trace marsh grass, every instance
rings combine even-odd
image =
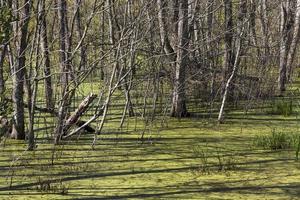
[[[287,99],[278,99],[271,102],[271,106],[266,112],[267,114],[278,115],[282,115],[286,117],[290,116],[295,113],[293,106],[293,99],[291,98]]]
[[[279,152],[275,151],[271,153],[257,148],[253,148],[251,139],[257,134],[268,135],[270,131],[269,126],[278,128],[279,127],[288,126],[291,133],[295,133],[298,122],[294,120],[294,115],[286,117],[280,116],[258,115],[250,110],[246,117],[241,115],[241,111],[233,111],[229,113],[227,123],[217,126],[214,120],[198,117],[180,120],[156,115],[155,121],[145,126],[145,120],[139,117],[127,118],[127,124],[122,130],[118,130],[121,109],[120,102],[116,99],[109,114],[107,122],[96,146],[92,150],[91,145],[93,135],[82,134],[80,138],[74,137],[64,141],[62,145],[53,146],[50,125],[56,119],[41,116],[37,129],[37,140],[38,148],[32,152],[24,152],[26,143],[9,140],[1,142],[0,167],[0,199],[7,197],[14,199],[134,199],[207,199],[275,199],[296,196],[298,187],[294,185],[299,179],[299,169],[295,167],[295,162],[280,161],[280,157],[289,158],[291,151]],[[18,156],[23,157],[10,168],[10,163]],[[289,176],[287,168],[294,170],[293,176]],[[142,133],[144,133],[144,142],[140,142]],[[288,143],[294,145],[299,139]],[[257,188],[261,188],[261,193],[256,193]],[[283,190],[280,184],[285,184]],[[92,110],[86,114],[93,114]],[[2,177],[9,177],[5,181]]]
[[[300,148],[300,134],[290,133],[289,132],[277,131],[276,129],[272,129],[271,133],[266,135],[257,135],[254,140],[253,142],[254,146],[261,147],[266,150],[295,150],[296,158],[296,160],[298,160]]]
[[[52,180],[51,178],[38,177],[37,182],[36,190],[39,192],[49,194],[59,194],[64,195],[68,194],[68,185],[60,179],[56,180]]]
[[[216,173],[225,173],[239,169],[238,161],[237,157],[231,154],[229,154],[229,155],[218,147],[210,148],[209,149],[207,145],[203,147],[202,147],[198,145],[193,148],[193,153],[195,157],[199,159],[199,167],[195,170],[199,173],[208,175],[212,175]]]

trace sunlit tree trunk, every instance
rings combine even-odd
[[[188,14],[188,2],[185,0],[179,0],[178,27],[178,46],[176,60],[175,75],[173,97],[171,113],[171,116],[178,117],[185,117],[188,115],[186,106],[185,81],[185,77],[186,69],[188,62],[188,55],[189,37]]]
[[[224,4],[225,24],[225,38],[224,36],[225,48],[224,60],[223,69],[223,79],[222,83],[223,85],[222,89],[224,94],[224,87],[226,86],[226,82],[231,73],[233,69],[234,60],[233,35],[233,21],[232,0],[224,0]],[[230,87],[228,93],[230,99],[232,97],[233,89],[233,84],[230,84]]]
[[[75,0],[76,9],[75,14],[76,31],[77,33],[78,38],[81,39],[83,35],[83,32],[81,18],[80,8],[82,1],[83,0]],[[79,66],[79,70],[84,70],[86,67],[87,58],[86,53],[86,49],[85,44],[81,44],[80,47],[80,56],[79,61],[80,59]]]
[[[239,5],[239,10],[236,31],[237,32],[237,36],[235,44],[236,52],[234,56],[234,60],[232,72],[226,82],[222,99],[221,106],[219,111],[218,120],[219,123],[222,123],[224,119],[223,114],[224,116],[224,111],[229,92],[230,92],[230,86],[238,70],[240,64],[241,56],[242,55],[244,50],[243,46],[245,29],[245,25],[247,9],[247,0],[240,0]]]

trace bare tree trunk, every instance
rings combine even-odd
[[[83,35],[81,22],[80,7],[82,0],[75,0],[76,9],[75,14],[75,20],[77,36],[81,39]],[[86,53],[86,49],[85,44],[81,44],[80,47],[80,56],[79,61],[80,59],[79,66],[79,71],[83,69],[84,71],[86,64],[87,58]]]
[[[291,31],[290,31],[293,25],[292,13],[291,9],[292,7],[291,2],[292,4],[292,0],[287,0],[283,2],[281,2],[281,20],[280,29],[281,33],[280,42],[280,55],[279,70],[278,83],[279,95],[283,95],[286,89],[287,71],[287,60],[291,42]]]
[[[33,41],[30,54],[30,61],[28,73],[25,74],[26,78],[25,83],[26,83],[27,93],[27,103],[29,119],[28,126],[28,150],[34,150],[35,148],[35,137],[34,130],[35,118],[36,102],[38,87],[38,81],[37,77],[39,72],[40,62],[39,56],[40,50],[39,46],[40,40],[42,36],[41,32],[42,28],[40,25],[41,21],[40,15],[37,15],[37,20],[35,33],[33,39]],[[37,7],[39,7],[43,0],[38,0],[37,3]],[[35,62],[33,65],[33,58],[32,56],[35,49]]]
[[[66,121],[66,122],[63,127],[63,135],[66,135],[68,130],[70,129],[72,125],[76,124],[80,118],[83,114],[85,112],[88,110],[89,106],[97,96],[97,95],[91,93],[91,94],[86,97],[80,104],[76,110]]]
[[[287,76],[287,80],[290,80],[293,68],[293,62],[297,51],[297,47],[299,43],[299,38],[300,20],[300,0],[297,0],[295,18],[293,34],[291,41],[290,49],[287,58],[287,62],[286,67],[288,71]]]
[[[186,107],[185,84],[185,77],[186,69],[188,62],[188,51],[187,51],[189,44],[189,37],[188,14],[188,2],[185,0],[180,0],[179,2],[178,37],[178,46],[176,60],[175,79],[172,104],[171,112],[171,116],[178,117],[184,117],[188,116],[187,108]]]
[[[26,58],[25,51],[27,47],[27,38],[29,18],[30,11],[31,5],[31,0],[23,0],[24,4],[20,7],[22,8],[19,15],[22,20],[17,24],[15,24],[16,28],[14,29],[21,33],[20,34],[17,44],[18,45],[17,54],[17,59],[14,68],[14,80],[13,82],[14,86],[13,90],[14,120],[13,129],[11,135],[12,138],[19,139],[25,139],[24,110],[24,101],[23,97],[24,93],[23,85],[24,87],[25,64]],[[18,8],[18,5],[15,5],[15,8]]]
[[[165,0],[157,0],[158,10],[158,15],[159,27],[160,31],[161,43],[167,56],[169,56],[171,61],[171,62],[175,62],[176,58],[176,56],[172,47],[170,43],[170,41],[168,37],[168,34],[165,19],[166,21],[166,13],[165,8],[166,10],[166,4]]]
[[[45,0],[40,0],[39,7],[38,5],[39,15],[40,35],[40,44],[41,52],[43,56],[43,65],[45,80],[44,79],[45,96],[46,104],[48,108],[52,109],[54,108],[53,95],[52,81],[51,74],[51,67],[49,55],[49,51],[47,33],[47,26],[45,8]]]
[[[175,29],[177,36],[178,47],[176,55],[173,48],[170,43],[168,36],[167,28],[166,23],[166,8],[167,4],[165,0],[157,0],[158,12],[158,18],[160,31],[161,43],[163,47],[165,53],[168,57],[171,63],[171,64],[175,63],[175,75],[174,79],[172,103],[171,111],[170,115],[174,117],[184,117],[188,116],[186,105],[185,88],[185,73],[186,67],[188,60],[188,54],[187,50],[189,45],[189,33],[188,10],[188,2],[186,1],[179,0],[177,5],[177,1],[174,6],[179,6],[173,9],[178,10],[178,17],[174,15],[173,19],[178,19],[178,26],[176,22]]]
[[[1,32],[3,31],[2,35],[0,37],[0,100],[3,96],[5,89],[4,70],[4,63],[5,57],[7,53],[7,49],[9,41],[8,42],[9,36],[10,31],[11,33],[10,23],[12,22],[8,19],[3,21],[5,22],[3,23],[2,21],[1,26]],[[9,9],[11,6],[11,2],[9,2],[1,1],[0,3],[1,9]]]
[[[225,38],[224,36],[225,48],[224,60],[223,71],[223,78],[222,85],[223,83],[222,89],[224,95],[226,84],[227,79],[228,81],[228,74],[231,74],[233,70],[234,61],[233,34],[233,21],[232,0],[224,0],[224,4],[225,22]],[[230,87],[228,93],[230,98],[232,99],[233,91],[233,84],[230,84]]]
[[[213,26],[213,18],[214,14],[213,10],[214,8],[214,4],[215,0],[208,0],[207,5],[207,16],[206,20],[207,24],[207,32],[206,36],[207,42],[207,53],[208,63],[211,73],[210,93],[210,102],[212,102],[215,94],[214,87],[215,89],[215,77],[214,58],[214,48],[212,40],[213,40],[212,36]]]
[[[70,68],[69,52],[70,45],[68,28],[67,11],[67,7],[66,0],[58,0],[58,8],[59,6],[58,14],[60,29],[60,57],[61,79],[61,101],[59,106],[58,115],[58,120],[56,130],[56,134],[55,143],[58,144],[60,139],[63,134],[63,129],[67,112],[67,110],[68,102],[70,93],[68,88],[69,80],[69,75],[68,75]]]
[[[5,90],[5,86],[4,73],[4,65],[3,67],[5,57],[7,50],[7,44],[4,44],[0,49],[0,97],[2,96]]]
[[[232,81],[234,78],[238,69],[240,62],[240,57],[242,53],[242,49],[245,25],[247,8],[247,0],[240,0],[238,19],[237,26],[237,31],[238,37],[236,40],[236,52],[233,67],[232,71],[230,76],[226,82],[225,89],[224,87],[224,92],[220,109],[218,117],[218,122],[221,123],[223,122],[224,118],[223,119],[224,110],[226,102],[230,88],[230,84],[232,84]]]
[[[269,32],[268,26],[269,26],[268,22],[268,18],[267,9],[268,9],[266,0],[260,0],[260,8],[259,6],[260,15],[259,19],[261,24],[261,30],[263,37],[262,36],[263,44],[263,50],[264,54],[263,54],[261,59],[262,61],[262,66],[264,69],[264,65],[267,63],[269,56],[270,52],[269,45],[269,35],[268,30]]]

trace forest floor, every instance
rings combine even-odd
[[[266,135],[271,136],[275,133],[286,135],[299,135],[300,126],[297,112],[286,116],[279,114],[272,114],[262,111],[254,110],[245,114],[241,110],[228,113],[225,124],[218,125],[215,119],[209,119],[200,116],[187,119],[168,119],[164,126],[160,126],[161,120],[151,127],[146,129],[143,142],[140,140],[143,130],[143,123],[134,123],[134,117],[126,122],[126,129],[121,130],[113,127],[118,127],[118,121],[111,121],[101,135],[93,150],[91,146],[93,135],[82,135],[79,139],[75,136],[61,145],[53,146],[49,141],[42,138],[37,139],[38,146],[34,152],[27,152],[25,142],[7,140],[1,141],[0,152],[0,199],[165,199],[300,199],[300,161],[297,161],[297,149],[290,147],[276,150],[256,145],[262,140],[259,136]]]

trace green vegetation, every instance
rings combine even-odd
[[[275,150],[284,149],[297,148],[297,146],[299,142],[299,134],[290,134],[283,132],[279,132],[274,129],[273,129],[269,135],[258,135],[255,140],[254,143],[256,145],[265,149]]]
[[[280,100],[276,100],[271,103],[271,110],[268,111],[268,114],[275,114],[280,115],[289,116],[293,114],[293,100],[291,99],[286,99],[288,100],[282,99],[278,99]]]
[[[104,199],[167,199],[171,198],[186,199],[298,199],[299,193],[300,164],[295,161],[295,151],[291,148],[279,148],[275,151],[269,148],[262,149],[254,144],[259,135],[263,135],[271,141],[281,143],[293,139],[287,133],[297,133],[299,126],[295,116],[286,117],[280,116],[276,118],[268,115],[258,115],[250,112],[242,121],[238,112],[234,112],[229,115],[226,124],[218,125],[214,120],[197,118],[191,119],[168,119],[168,123],[162,127],[159,119],[155,120],[149,130],[144,131],[144,125],[140,120],[135,126],[135,119],[129,119],[127,128],[122,130],[117,128],[119,121],[111,117],[102,135],[93,150],[91,146],[92,136],[83,134],[78,141],[75,136],[61,145],[54,146],[44,139],[43,132],[39,132],[37,142],[38,146],[36,151],[30,152],[24,151],[27,143],[7,139],[1,143],[0,172],[0,199],[91,199],[95,198]],[[145,132],[144,143],[140,140],[142,132]]]

